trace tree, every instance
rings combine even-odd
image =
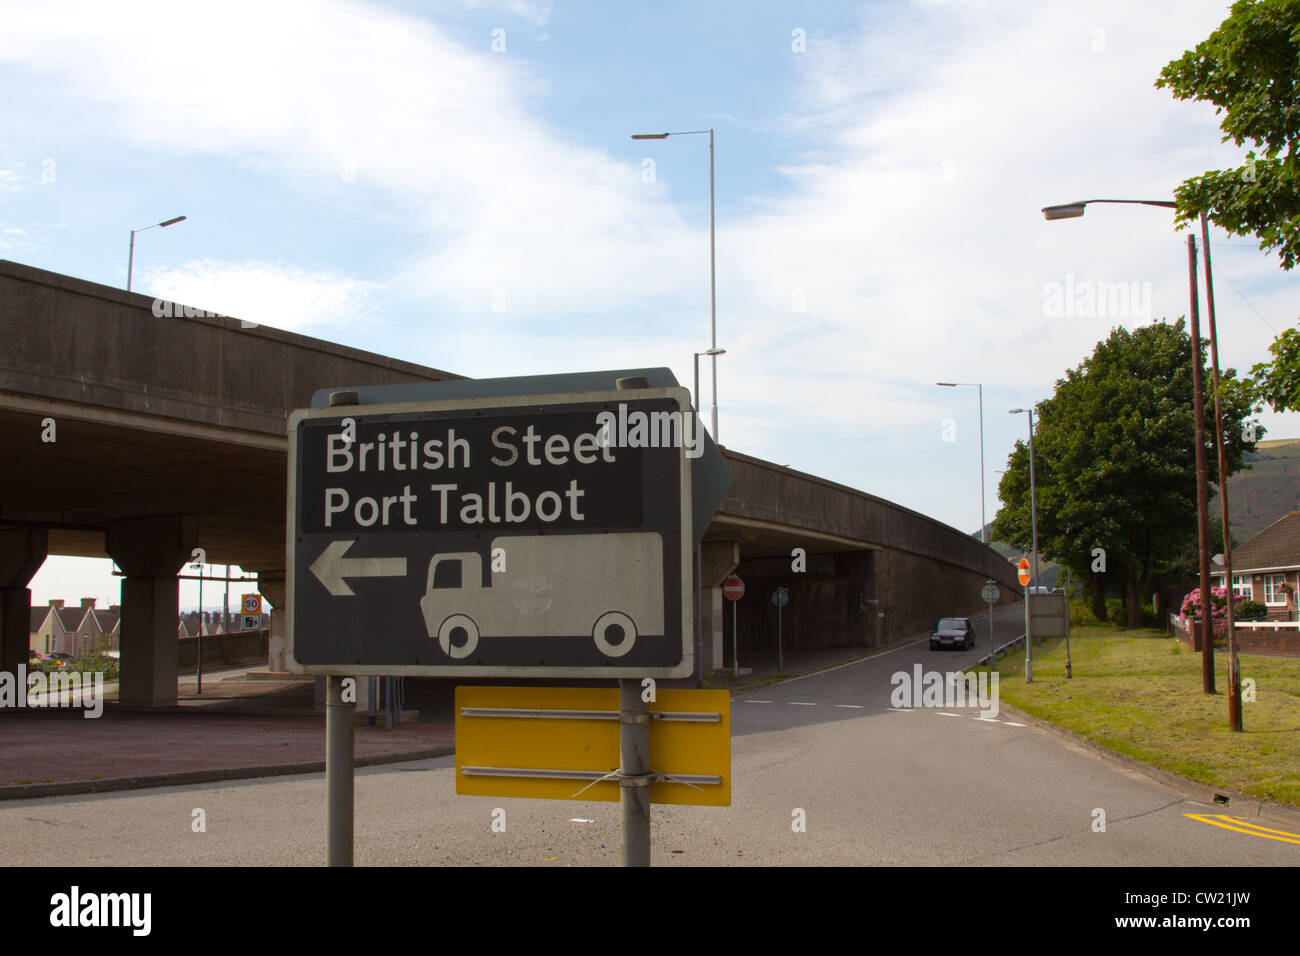
[[[1222,115],[1223,140],[1250,146],[1244,164],[1232,170],[1213,170],[1187,180],[1176,191],[1177,219],[1187,223],[1202,214],[1233,235],[1255,235],[1264,251],[1277,251],[1284,269],[1291,270],[1300,259],[1300,87],[1300,0],[1237,0],[1229,16],[1205,41],[1164,67],[1155,86],[1169,88],[1177,99],[1211,102]],[[1273,360],[1253,367],[1257,400],[1269,402],[1276,410],[1300,410],[1300,329],[1286,331],[1272,346]]]
[[[1230,15],[1205,41],[1164,67],[1155,86],[1169,88],[1177,99],[1209,101],[1222,114],[1223,141],[1231,139],[1237,146],[1252,144],[1245,163],[1234,170],[1210,171],[1187,180],[1177,189],[1178,217],[1182,222],[1197,219],[1203,210],[1216,224],[1236,235],[1256,235],[1265,251],[1277,250],[1284,268],[1290,270],[1300,258],[1300,110],[1295,106],[1300,98],[1300,0],[1237,0]]]
[[[1142,596],[1154,571],[1174,563],[1197,534],[1195,440],[1190,339],[1180,318],[1175,324],[1160,322],[1131,332],[1119,327],[1095,347],[1093,355],[1057,382],[1055,394],[1036,407],[1035,460],[1040,550],[1092,584],[1094,609],[1103,617],[1105,584],[1117,578],[1124,582],[1129,627],[1141,626]],[[995,521],[998,538],[1023,549],[1032,546],[1027,445],[1018,441],[998,490],[1004,504]],[[1230,475],[1240,469],[1242,452],[1255,446],[1244,438],[1242,423],[1252,410],[1241,388],[1223,388],[1223,436]],[[1212,481],[1218,482],[1212,427],[1207,433],[1207,463]],[[1229,368],[1221,379],[1235,384],[1235,371]]]
[[[1255,364],[1250,372],[1254,375],[1255,397],[1260,401],[1269,403],[1275,411],[1293,410],[1300,411],[1300,327],[1285,331],[1275,339],[1270,348],[1274,357],[1272,362]]]

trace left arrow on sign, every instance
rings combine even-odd
[[[387,558],[375,557],[344,559],[344,555],[355,542],[351,540],[332,541],[313,564],[310,569],[332,596],[351,596],[355,593],[344,580],[345,577],[404,577],[406,573],[406,559],[402,557]]]

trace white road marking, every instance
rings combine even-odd
[[[1026,726],[1025,724],[1012,721],[1003,721],[1003,723],[1009,726],[1018,727],[1022,727]]]
[[[771,703],[771,700],[747,699],[743,702],[756,703]]]
[[[937,712],[939,715],[951,717],[959,717],[963,715],[947,712]]]
[[[860,709],[864,709],[864,705],[842,704],[835,704],[834,706],[842,708]]]
[[[817,704],[812,702],[788,702],[793,706],[817,706]]]

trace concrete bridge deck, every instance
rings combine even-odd
[[[321,388],[449,380],[463,376],[225,316],[157,308],[153,299],[0,259],[0,636],[0,669],[12,671],[26,658],[30,579],[48,554],[112,557],[126,574],[123,585],[123,703],[157,707],[175,703],[177,572],[200,546],[208,563],[231,563],[259,573],[259,588],[274,607],[284,599],[287,416]],[[723,613],[720,582],[736,568],[759,599],[780,583],[793,589],[785,627],[792,638],[848,647],[885,645],[925,626],[940,614],[974,613],[986,577],[1003,585],[1004,603],[1019,594],[1013,567],[996,553],[956,529],[883,499],[724,448],[734,481],[704,538],[703,608],[708,663],[720,666],[732,615]],[[746,598],[740,634],[759,648],[776,638],[763,602]],[[805,573],[790,570],[794,547],[809,555]]]

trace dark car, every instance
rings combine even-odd
[[[930,649],[934,650],[943,647],[959,647],[964,650],[974,646],[976,638],[975,631],[970,620],[966,618],[942,618],[930,635]]]

